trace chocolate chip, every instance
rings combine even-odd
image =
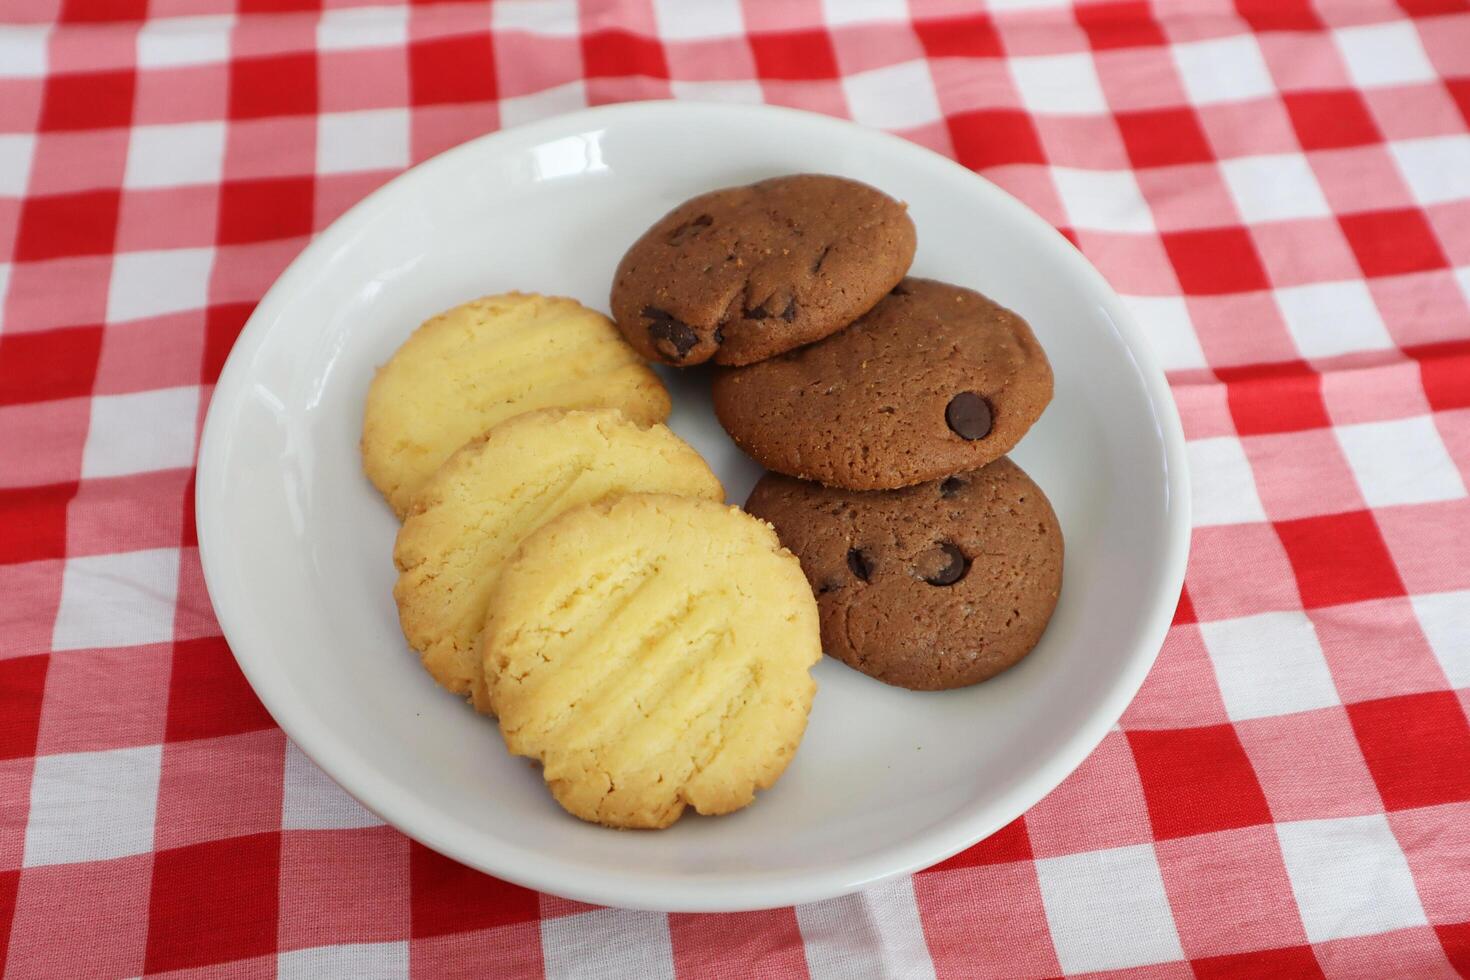
[[[793,296],[788,302],[780,317],[787,322],[794,321],[796,314],[796,302]]]
[[[832,249],[832,245],[826,245],[822,250],[813,264],[812,269],[813,274],[819,274],[825,261]]]
[[[816,593],[818,595],[823,595],[840,590],[843,586],[843,582],[836,580],[828,580],[821,584]]]
[[[724,341],[723,325],[716,327],[716,328],[713,334],[713,340],[716,345],[721,345]]]
[[[956,477],[949,477],[942,481],[939,488],[941,497],[946,498],[951,497],[965,487],[966,482]]]
[[[679,245],[687,238],[697,233],[700,229],[711,226],[713,218],[707,214],[703,214],[690,221],[683,224],[672,231],[667,238],[670,245]]]
[[[771,314],[766,309],[763,303],[753,308],[745,309],[742,314],[745,319],[757,320],[770,318]]]
[[[916,570],[924,581],[933,586],[949,586],[963,578],[969,567],[969,563],[962,551],[952,543],[944,542],[919,557],[916,564]]]
[[[974,392],[963,392],[954,396],[949,402],[945,411],[945,417],[948,427],[962,438],[972,441],[981,439],[988,435],[992,428],[993,416],[990,404],[980,395]]]
[[[847,564],[853,575],[862,581],[869,582],[873,568],[872,558],[860,548],[850,548],[847,554]]]
[[[646,305],[640,314],[651,321],[648,327],[649,335],[656,345],[661,340],[673,347],[677,359],[683,359],[700,340],[692,327],[674,317],[666,311]]]

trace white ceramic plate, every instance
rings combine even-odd
[[[1075,768],[1119,717],[1157,655],[1180,590],[1188,541],[1188,489],[1181,430],[1167,386],[1129,313],[1096,271],[1045,222],[995,186],[926,149],[840,121],[783,109],[645,102],[597,108],[478,139],[406,172],[343,216],[308,247],[262,300],[234,348],[213,397],[200,449],[197,507],[202,563],[215,609],[240,666],[272,715],[307,754],[369,809],[431,848],[505,879],[575,899],[625,907],[696,911],[755,909],[821,899],[933,863],[988,835],[1030,807]],[[532,766],[506,754],[495,726],[434,685],[402,641],[391,596],[394,518],[360,472],[358,445],[363,398],[373,371],[425,317],[479,295],[513,289],[570,295],[604,310],[614,264],[631,241],[676,202],[709,189],[796,171],[832,172],[864,180],[908,202],[920,237],[914,272],[976,288],[1026,316],[1052,359],[1057,397],[1013,455],[1051,497],[1067,540],[1062,600],[1040,647],[1018,667],[977,688],[937,694],[892,689],[827,659],[817,667],[819,689],[806,738],[783,780],[746,811],[719,819],[689,815],[664,833],[618,833],[581,823],[558,810]],[[714,422],[702,373],[665,372],[677,406],[671,425],[704,455],[739,503],[759,475]]]

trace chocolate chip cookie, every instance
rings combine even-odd
[[[1039,642],[1057,601],[1062,580],[1063,542],[1059,524],[1045,495],[1020,468],[1004,457],[983,468],[897,490],[864,492],[837,489],[769,473],[754,488],[745,509],[773,524],[783,544],[797,555],[817,597],[824,652],[886,683],[917,690],[951,689],[984,681],[1021,660]]]
[[[930,280],[907,277],[870,312],[848,328],[821,341],[774,358],[719,373],[713,383],[713,403],[720,422],[739,446],[769,469],[839,487],[862,490],[892,489],[983,466],[1010,451],[1036,420],[1052,397],[1053,375],[1045,354],[1023,318],[971,290]]]
[[[746,365],[826,337],[872,308],[905,274],[915,253],[916,233],[903,205],[870,186],[830,175],[802,174],[713,191],[683,203],[653,225],[626,253],[616,272],[611,298],[613,317],[630,344],[647,357],[683,367],[709,361],[726,365]]]

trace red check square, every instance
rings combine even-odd
[[[0,659],[0,692],[4,692],[5,711],[0,711],[0,759],[24,759],[35,755],[43,697],[44,686],[50,657],[42,655]]]
[[[173,674],[171,678],[166,739],[171,742],[194,739],[203,739],[273,728],[274,723],[244,678],[223,637],[193,639],[173,643]]]
[[[149,906],[145,972],[154,973],[250,958],[276,952],[279,883],[280,832],[272,832],[163,850],[155,854]]]
[[[1383,801],[1389,811],[1470,800],[1470,723],[1454,692],[1441,690],[1347,705],[1348,715]]]
[[[0,518],[4,519],[6,530],[0,537],[0,563],[16,563],[67,557],[67,505],[77,492],[77,483],[65,483],[0,489]]]
[[[1076,18],[1086,34],[1091,45],[1096,50],[1122,48],[1160,46],[1167,44],[1167,39],[1158,23],[1153,18],[1149,3],[1144,0],[1122,0],[1117,2],[1081,5],[1076,8]]]
[[[1245,977],[1269,977],[1273,980],[1326,980],[1311,946],[1296,946],[1194,959],[1190,962],[1197,980],[1238,980]]]
[[[1435,931],[1452,966],[1462,976],[1470,976],[1470,921],[1467,922],[1436,926]]]
[[[996,109],[959,113],[948,118],[948,125],[957,160],[965,166],[976,171],[1011,164],[1042,164],[1047,161],[1034,123],[1027,113],[1017,110]]]
[[[1157,839],[1165,839],[1271,823],[1270,811],[1250,762],[1233,727],[1227,723],[1202,728],[1128,732]]]
[[[1248,232],[1244,228],[1234,227],[1170,232],[1164,233],[1161,238],[1185,294],[1213,295],[1264,290],[1268,281]]]
[[[1368,510],[1276,522],[1274,526],[1291,561],[1304,607],[1309,608],[1405,594],[1404,587],[1373,516]]]
[[[106,3],[97,3],[92,0],[63,0],[60,16],[61,22],[66,24],[85,23],[119,23],[142,20],[148,15],[148,0],[110,0]]]
[[[234,60],[230,66],[230,117],[237,120],[312,114],[317,111],[317,68],[315,55],[311,53],[294,53],[267,57]]]
[[[1135,167],[1159,167],[1195,163],[1213,162],[1214,154],[1196,114],[1188,107],[1118,112],[1115,117],[1130,159]]]
[[[206,384],[217,381],[230,351],[254,308],[254,303],[237,303],[211,307],[206,313],[205,340],[201,378]]]
[[[409,58],[412,100],[415,105],[482,102],[495,100],[497,93],[493,46],[488,35],[445,37],[416,42],[410,47]]]
[[[1033,856],[1024,816],[1020,817],[971,847],[920,873],[936,872],[1030,860]]]
[[[1452,341],[1406,348],[1405,352],[1418,362],[1422,386],[1429,405],[1436,411],[1448,411],[1461,408],[1470,408],[1470,341]]]
[[[1226,385],[1231,414],[1239,434],[1245,436],[1296,431],[1325,427],[1330,424],[1322,394],[1321,375],[1300,360],[1275,364],[1216,369],[1216,374]]]
[[[1364,274],[1368,277],[1397,275],[1445,267],[1447,261],[1423,212],[1415,208],[1341,215],[1339,221]]]
[[[1309,0],[1235,0],[1236,13],[1256,32],[1280,31],[1311,32],[1323,30],[1325,25],[1313,9]]]
[[[749,40],[758,75],[763,79],[797,80],[834,78],[839,75],[835,53],[830,36],[824,29],[800,31],[750,34]]]
[[[1002,57],[1004,53],[999,34],[991,17],[983,12],[942,19],[916,19],[913,25],[926,54],[930,59],[951,57],[958,58]]]
[[[1361,94],[1352,90],[1285,92],[1282,97],[1301,145],[1304,150],[1324,150],[1379,143],[1382,137]]]
[[[411,934],[416,939],[537,920],[539,913],[537,893],[468,868],[413,841],[410,846]]]
[[[73,256],[106,255],[114,250],[121,194],[117,189],[26,198],[22,206],[15,252],[16,261],[36,261]]]
[[[92,130],[128,126],[132,122],[135,75],[130,71],[102,72],[52,75],[47,81],[39,126],[42,131],[77,130]]]
[[[0,333],[0,404],[15,404],[25,402],[90,395],[95,378],[102,345],[102,328],[96,325],[30,333]]]
[[[312,177],[300,177],[226,182],[220,192],[219,240],[221,244],[240,244],[298,237],[309,235],[313,227],[314,187]]]

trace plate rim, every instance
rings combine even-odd
[[[834,897],[939,863],[987,837],[1035,805],[1081,765],[1121,717],[1159,656],[1181,594],[1191,537],[1190,481],[1182,423],[1165,374],[1136,319],[1099,271],[1068,239],[1011,194],[954,160],[898,136],[835,117],[779,106],[657,100],[590,107],[475,137],[406,169],[364,197],[311,239],[263,295],[235,341],[212,392],[197,455],[195,511],[200,567],[217,621],[239,667],[274,721],[306,756],[363,806],[410,838],[461,863],[521,886],[584,902],[630,909],[676,912],[730,912],[777,908]],[[891,151],[974,180],[976,190],[1038,233],[1038,238],[1107,302],[1104,310],[1135,364],[1159,430],[1164,451],[1165,545],[1158,586],[1141,621],[1134,653],[1099,700],[1099,705],[1044,762],[989,804],[970,802],[927,830],[862,855],[797,876],[773,872],[712,875],[697,885],[673,883],[668,876],[561,865],[545,869],[545,854],[506,843],[495,853],[465,853],[424,821],[433,814],[411,798],[395,800],[396,784],[341,757],[342,740],[299,714],[289,686],[246,654],[254,632],[225,592],[228,559],[210,546],[223,515],[223,465],[229,439],[228,420],[244,394],[248,363],[261,348],[294,285],[391,200],[405,184],[425,180],[459,156],[576,134],[617,123],[623,117],[668,113],[719,116],[745,121],[783,117],[814,128],[884,144]]]

